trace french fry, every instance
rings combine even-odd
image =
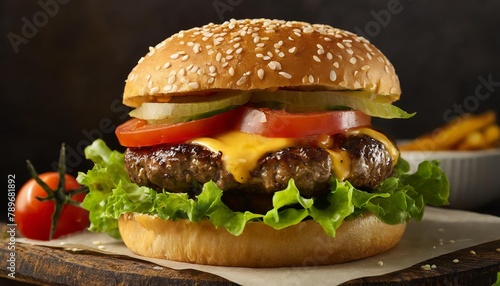
[[[416,150],[427,151],[456,149],[467,136],[475,131],[480,130],[496,122],[496,116],[494,112],[490,111],[477,115],[467,114],[450,122],[443,126],[434,130],[430,133],[419,137],[412,141],[399,147],[403,151]],[[477,135],[471,135],[477,137],[468,139],[474,144],[480,144],[476,142],[478,141]],[[494,134],[491,134],[492,138],[496,138]]]
[[[473,132],[467,135],[467,137],[457,146],[457,150],[476,150],[492,148],[497,146],[500,140],[500,127],[494,124],[486,127],[482,130]]]
[[[484,130],[485,140],[488,144],[489,149],[490,148],[499,146],[500,142],[500,126],[496,125],[492,125],[492,126],[487,127],[485,131]]]

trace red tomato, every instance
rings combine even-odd
[[[242,111],[238,108],[214,116],[202,119],[186,122],[174,124],[170,124],[150,125],[144,120],[133,118],[117,127],[115,133],[121,145],[128,147],[132,147],[151,146],[166,143],[175,143],[184,141],[193,138],[215,133],[222,132],[229,129],[232,125],[236,116]]]
[[[352,128],[371,125],[371,117],[359,111],[329,111],[298,113],[290,113],[283,110],[273,110],[265,108],[255,108],[245,107],[242,118],[237,125],[238,130],[248,133],[259,134],[268,137],[301,138],[309,136],[324,134],[332,135],[346,130]]]
[[[48,240],[51,227],[52,215],[54,211],[54,201],[39,201],[36,197],[44,198],[48,195],[38,184],[34,179],[30,179],[20,189],[16,197],[15,220],[20,234],[28,238],[42,240]],[[87,210],[74,205],[64,204],[53,238],[56,238],[63,235],[84,230],[89,224],[89,214]],[[56,172],[48,172],[39,175],[40,179],[48,185],[52,189],[56,189],[59,179],[59,174]],[[65,190],[73,190],[81,187],[73,176],[65,174]],[[79,202],[83,201],[85,194],[75,194],[72,199]]]

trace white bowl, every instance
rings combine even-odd
[[[450,188],[449,207],[457,209],[466,209],[471,210],[485,205],[496,200],[500,199],[500,149],[496,149],[473,151],[402,151],[401,156],[409,162],[412,171],[416,170],[419,163],[425,160],[439,160],[440,166],[447,175],[450,183]]]

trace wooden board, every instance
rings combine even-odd
[[[44,285],[166,285],[236,285],[218,276],[193,270],[183,270],[179,271],[158,266],[154,264],[122,256],[105,255],[87,251],[68,251],[63,249],[23,244],[17,243],[16,248],[16,280],[6,280],[8,272],[5,266],[0,269],[0,276],[6,278],[0,281],[0,285],[11,285],[14,281],[23,286],[22,282]],[[496,279],[496,273],[500,271],[500,240],[480,245],[435,258],[406,269],[381,276],[362,278],[343,283],[348,286],[370,285],[492,285]],[[0,244],[0,264],[4,266],[11,252],[7,249],[7,240],[3,239]],[[425,264],[436,265],[435,269],[425,270],[420,267]],[[452,261],[458,259],[458,264]],[[471,250],[477,253],[472,255]]]

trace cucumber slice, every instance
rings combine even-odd
[[[220,110],[224,111],[226,109],[245,104],[250,100],[251,94],[250,92],[243,91],[233,91],[229,92],[222,92],[214,95],[206,96],[197,96],[173,97],[169,103],[144,103],[139,107],[131,111],[129,114],[132,117],[150,121],[156,121],[158,120],[172,122],[180,122],[207,117],[216,114]]]
[[[379,100],[371,100],[371,94],[365,91],[311,91],[313,92],[300,91],[278,90],[279,91],[268,92],[264,91],[260,92],[253,92],[250,102],[255,104],[260,105],[270,102],[278,103],[278,106],[292,112],[301,112],[327,110],[335,110],[349,108],[361,111],[366,114],[371,116],[389,119],[394,118],[411,118],[415,113],[408,113],[390,103]]]

